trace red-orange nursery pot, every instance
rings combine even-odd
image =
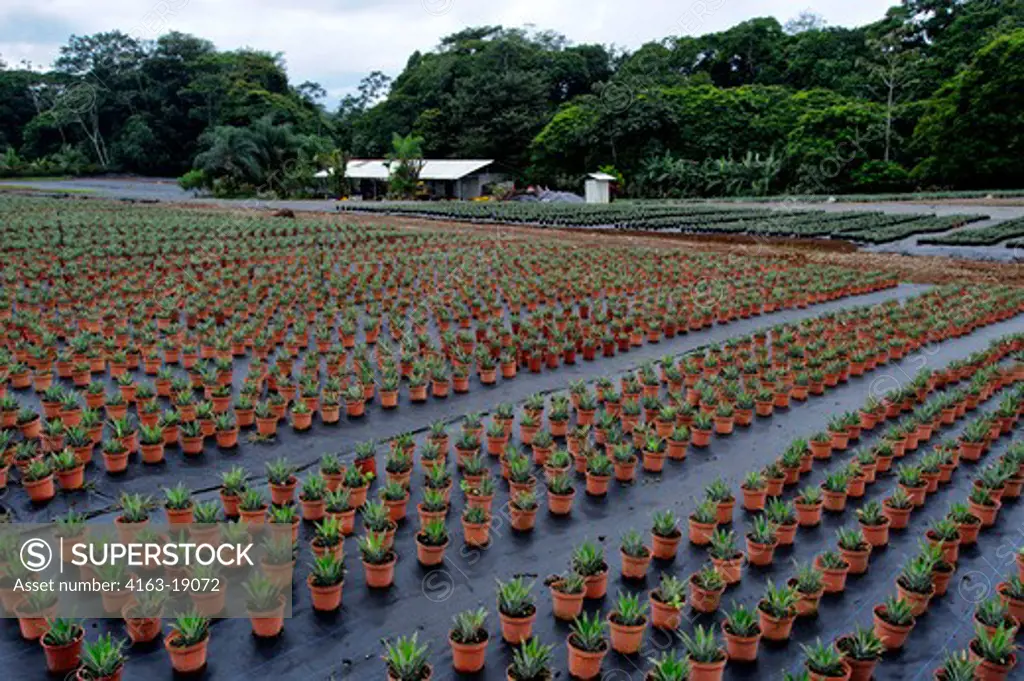
[[[499,610],[499,617],[502,636],[506,643],[517,645],[531,638],[534,624],[536,617],[536,608],[530,615],[522,616],[510,616]]]
[[[787,585],[797,590],[796,615],[802,617],[813,616],[817,614],[820,601],[824,593],[824,587],[819,588],[816,592],[810,593],[806,593],[797,589],[798,583],[794,577],[787,581]]]
[[[682,534],[677,530],[675,534],[671,536],[663,536],[652,532],[652,548],[653,556],[660,560],[671,560],[675,558],[677,550],[682,538]]]
[[[178,673],[194,673],[200,670],[206,665],[209,637],[198,643],[188,646],[179,646],[177,642],[180,636],[177,632],[173,632],[163,639],[171,661],[172,668]]]
[[[479,672],[485,665],[486,649],[489,642],[489,635],[484,631],[482,641],[474,643],[462,643],[455,641],[451,633],[449,635],[449,644],[452,650],[453,662],[453,667],[458,673],[471,674]]]
[[[825,593],[840,593],[845,590],[846,580],[849,569],[848,564],[843,567],[829,568],[824,567],[820,557],[815,557],[814,567],[822,573]]]
[[[741,490],[743,497],[743,501],[744,509],[748,511],[761,511],[764,509],[767,496],[767,490],[765,487],[751,488],[741,484]]]
[[[751,636],[740,636],[732,633],[727,622],[723,622],[721,626],[722,634],[726,644],[726,652],[729,660],[736,662],[752,662],[756,660],[758,653],[759,644],[761,637],[761,633]]]
[[[681,621],[681,615],[682,607],[662,602],[657,595],[657,591],[651,591],[649,594],[649,602],[651,614],[651,624],[655,628],[673,631],[677,629]]]
[[[719,589],[715,590],[706,589],[697,582],[696,575],[691,575],[689,582],[689,604],[696,611],[704,613],[711,613],[716,611],[719,607],[722,595],[725,590],[725,586]]]
[[[61,645],[51,645],[46,642],[45,635],[40,641],[45,654],[47,670],[52,673],[67,673],[79,667],[81,649],[85,631],[79,628],[78,633],[72,642]]]

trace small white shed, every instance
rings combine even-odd
[[[617,178],[606,173],[598,172],[588,174],[585,183],[585,195],[586,203],[605,204],[610,203],[610,183]]]

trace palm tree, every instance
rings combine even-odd
[[[263,173],[259,156],[260,150],[249,129],[230,126],[219,126],[203,133],[199,141],[206,149],[197,155],[194,164],[195,168],[202,171],[206,177],[211,178],[222,185],[220,193],[234,194],[246,185],[258,185]]]
[[[265,116],[253,122],[249,128],[257,148],[257,157],[263,171],[260,184],[267,190],[278,190],[276,184],[287,175],[288,166],[295,160],[296,151],[300,141],[290,124],[275,125],[270,116]]]
[[[393,132],[392,141],[392,150],[388,155],[391,175],[390,179],[389,194],[398,198],[412,198],[415,194],[423,164],[423,150],[424,138],[411,134],[403,136]]]

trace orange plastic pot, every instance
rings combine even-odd
[[[165,647],[169,654],[174,671],[187,674],[197,672],[206,665],[209,638],[191,646],[181,647],[174,644],[180,635],[176,632],[172,632],[164,640]]]
[[[727,585],[731,585],[739,583],[742,577],[742,571],[743,559],[742,556],[737,558],[727,560],[712,558],[711,561],[715,569],[726,583]]]
[[[557,495],[548,490],[548,507],[551,514],[558,515],[567,515],[571,512],[573,500],[575,496],[575,490],[565,495]]]
[[[586,473],[586,491],[588,495],[595,496],[606,496],[610,484],[611,476],[600,476]]]
[[[558,619],[564,621],[572,621],[582,612],[585,593],[569,594],[557,590],[555,587],[557,583],[551,585],[550,589],[552,600],[552,608],[554,616]]]
[[[823,505],[826,510],[836,513],[840,513],[845,509],[848,496],[848,492],[838,492],[827,490],[822,488]]]
[[[647,622],[637,625],[624,625],[616,622],[613,615],[609,615],[608,621],[612,649],[621,654],[626,655],[630,655],[639,651],[642,645]]]
[[[872,660],[860,660],[844,655],[844,659],[849,666],[851,671],[848,681],[871,681],[873,674],[878,663],[878,659]]]
[[[839,552],[849,565],[848,574],[858,575],[863,574],[868,570],[871,551],[870,544],[869,548],[861,550],[848,550],[840,547]]]
[[[765,612],[761,607],[758,607],[759,624],[762,637],[768,640],[779,642],[788,640],[790,638],[792,627],[796,617],[795,613],[787,617],[779,618],[774,617]]]
[[[479,643],[465,644],[454,641],[449,633],[449,643],[452,650],[453,668],[460,673],[472,674],[480,671],[485,665],[486,648],[489,642],[489,637]]]
[[[671,560],[675,558],[677,550],[682,538],[681,532],[672,537],[665,537],[652,533],[652,552],[654,557],[660,560]]]
[[[123,675],[124,665],[122,664],[112,675],[100,678],[89,676],[90,677],[84,676],[85,672],[81,669],[76,672],[75,677],[76,681],[121,681]]]
[[[817,614],[821,598],[824,593],[823,587],[816,592],[812,593],[805,593],[797,590],[796,615],[802,617],[813,616]],[[795,579],[791,579],[786,583],[790,586],[796,588],[797,583]]]
[[[700,523],[696,521],[691,517],[689,520],[689,541],[695,545],[700,546],[705,546],[710,544],[710,539],[716,527],[715,523]]]
[[[778,541],[778,546],[789,546],[794,544],[798,524],[794,522],[788,525],[779,525],[776,530],[776,537]]]
[[[607,653],[607,645],[603,651],[593,652],[583,651],[572,645],[572,635],[567,639],[568,657],[568,666],[569,674],[573,677],[584,680],[594,679],[600,675],[602,662]]]
[[[622,577],[626,579],[633,579],[637,580],[642,579],[646,576],[646,573],[652,559],[651,551],[648,549],[645,556],[638,557],[629,555],[620,550],[620,554],[622,567]]]
[[[642,460],[643,469],[648,472],[656,473],[662,471],[664,467],[664,462],[666,457],[665,453],[648,451],[644,450]]]
[[[721,660],[713,663],[705,663],[699,662],[690,658],[691,672],[689,677],[689,681],[721,681],[725,666],[728,659],[727,653],[723,650]]]
[[[980,505],[968,499],[968,504],[971,514],[979,518],[983,528],[992,527],[995,523],[1002,502],[993,500],[993,506]]]
[[[1017,599],[1010,596],[1006,593],[1008,586],[1004,581],[997,586],[997,590],[1003,603],[1007,606],[1010,614],[1020,622],[1024,622],[1024,600]]]
[[[464,541],[469,546],[481,547],[486,546],[489,542],[490,522],[478,523],[470,523],[463,519],[462,521]]]
[[[934,594],[934,585],[930,593],[922,594],[906,590],[897,581],[896,585],[898,597],[906,601],[909,606],[914,617],[918,617],[927,611],[931,599]]]
[[[536,619],[536,610],[531,614],[524,617],[511,617],[499,611],[500,624],[503,639],[508,643],[513,645],[517,645],[531,638],[534,624]]]
[[[809,446],[813,459],[820,460],[828,460],[831,456],[832,446],[832,442],[818,442],[812,440],[809,444]]]
[[[132,604],[128,604],[122,610],[122,615],[126,625],[126,629],[130,639],[134,643],[147,643],[156,639],[161,632],[161,617],[135,617],[131,616]]]
[[[907,487],[902,484],[898,485],[906,494],[915,507],[920,507],[924,505],[927,492],[927,484],[916,487]]]
[[[756,566],[763,567],[770,565],[773,561],[774,551],[778,543],[777,538],[774,543],[764,544],[753,541],[749,536],[746,537],[747,557],[749,563]]]
[[[273,638],[279,635],[283,629],[284,623],[284,596],[280,596],[280,605],[275,610],[267,612],[249,612],[250,621],[253,634],[259,638]]]
[[[41,645],[44,651],[47,670],[52,673],[66,673],[75,669],[79,666],[84,630],[82,630],[74,641],[65,645],[57,646],[48,645],[45,640],[41,640]]]
[[[870,545],[877,548],[887,545],[889,540],[889,530],[891,522],[887,517],[882,525],[867,525],[860,522],[860,528],[865,539]]]
[[[848,572],[848,568],[836,569],[838,568],[825,568],[821,566],[820,558],[816,557],[814,564],[817,569],[823,573],[824,593],[840,593],[845,590],[846,579]]]
[[[297,484],[297,480],[293,475],[286,484],[278,484],[270,483],[271,500],[273,504],[278,506],[285,505],[292,503],[294,499],[294,494]]]
[[[62,490],[76,490],[81,489],[84,485],[84,466],[80,464],[73,469],[69,470],[59,470],[55,472],[56,479]]]
[[[366,583],[369,588],[388,588],[392,585],[394,578],[395,565],[397,561],[397,555],[387,563],[377,565],[368,563],[363,561]]]
[[[756,660],[758,652],[761,635],[747,637],[743,637],[731,634],[725,622],[723,622],[721,628],[726,645],[726,652],[729,660],[736,662],[752,662]]]
[[[586,599],[599,599],[604,597],[607,592],[608,571],[607,567],[603,572],[593,575],[586,576],[584,579],[585,589],[584,593]]]
[[[511,506],[510,509],[510,523],[513,529],[520,532],[529,531],[534,528],[537,510],[535,509],[521,509]]]
[[[810,681],[849,681],[852,671],[848,663],[845,659],[841,661],[845,671],[841,675],[835,676],[828,676],[816,673],[808,668],[808,677]]]
[[[1015,666],[1017,659],[1015,653],[1011,653],[1007,664],[1002,665],[994,663],[984,658],[976,649],[976,640],[972,640],[969,646],[969,657],[973,660],[979,663],[975,671],[975,677],[976,681],[1003,681],[1008,678],[1010,673]]]
[[[890,529],[903,529],[907,527],[912,512],[912,508],[895,508],[890,506],[888,499],[883,502],[883,514],[890,520]]]
[[[651,616],[651,624],[653,628],[672,631],[676,630],[681,622],[681,609],[665,603],[657,599],[653,591],[649,593],[649,600]]]
[[[181,448],[183,453],[187,455],[197,455],[203,452],[204,436],[199,436],[197,437],[181,437]]]
[[[23,480],[22,485],[25,491],[33,503],[43,503],[52,499],[55,495],[55,482],[53,474],[36,481],[27,481]]]
[[[822,515],[823,503],[819,502],[815,504],[804,504],[796,501],[795,505],[797,516],[798,525],[802,527],[814,527],[820,524]]]
[[[719,525],[728,524],[732,522],[735,503],[735,499],[730,499],[726,501],[721,501],[717,503],[716,511],[717,515],[717,521]]]
[[[767,488],[751,489],[741,486],[741,490],[743,495],[743,505],[745,510],[750,511],[761,511],[764,509],[767,496]]]
[[[163,461],[165,457],[165,445],[163,442],[153,445],[140,445],[141,458],[143,463],[150,464],[157,464]]]
[[[313,576],[309,575],[307,578],[307,584],[310,592],[313,609],[320,612],[332,612],[340,608],[342,600],[343,582],[334,585],[323,587],[314,585]]]
[[[442,564],[444,561],[444,554],[448,544],[447,540],[442,546],[434,546],[421,543],[418,536],[416,540],[417,554],[417,560],[422,566],[430,567]]]
[[[725,589],[713,590],[706,589],[696,583],[692,575],[689,581],[689,603],[694,610],[704,613],[713,613],[719,608],[722,595]]]

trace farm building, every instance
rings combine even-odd
[[[420,174],[420,178],[429,197],[469,200],[481,196],[486,185],[506,180],[508,176],[494,168],[494,161],[490,159],[425,159]],[[390,161],[386,159],[351,159],[346,165],[346,177],[354,183],[356,194],[368,200],[386,195]],[[319,176],[326,177],[325,170]]]

